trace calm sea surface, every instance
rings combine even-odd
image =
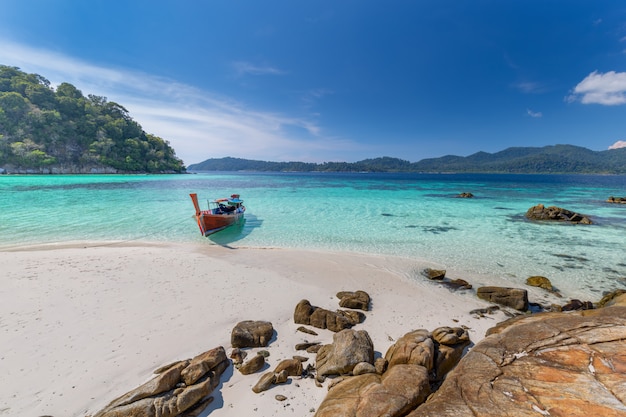
[[[604,203],[608,196],[626,197],[626,176],[433,174],[325,174],[279,173],[200,173],[189,175],[142,176],[22,176],[0,175],[0,247],[73,241],[161,241],[194,242],[205,245],[224,244],[234,247],[276,247],[346,251],[391,255],[430,261],[443,268],[475,275],[497,276],[519,285],[530,275],[547,275],[558,288],[591,295],[602,291],[626,286],[626,205]],[[204,205],[207,200],[239,193],[247,208],[245,224],[241,228],[220,233],[209,239],[202,237],[192,216],[194,211],[189,194],[195,191]],[[590,216],[595,225],[540,224],[527,221],[523,216],[527,209],[539,203],[559,206]],[[454,198],[460,192],[473,192],[474,199]]]

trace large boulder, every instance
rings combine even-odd
[[[262,347],[268,346],[274,334],[274,331],[272,323],[265,321],[258,321],[247,320],[238,323],[233,329],[231,335],[231,344],[233,348]]]
[[[367,362],[374,365],[374,350],[373,343],[368,333],[364,330],[357,331],[352,329],[346,329],[334,334],[332,344],[322,346],[317,353],[316,360],[317,377],[322,378],[328,375],[343,375],[350,374],[355,366],[361,362]]]
[[[477,289],[477,297],[491,302],[512,308],[516,310],[523,311],[528,310],[528,292],[524,289],[489,286],[485,287],[481,287]]]
[[[626,307],[613,306],[601,309],[561,313],[544,313],[513,318],[488,331],[488,336],[471,349],[454,370],[448,374],[440,389],[424,404],[410,413],[408,417],[436,416],[441,417],[561,416],[576,417],[600,416],[607,417],[626,416]]]
[[[525,216],[531,220],[554,221],[568,222],[573,223],[588,224],[592,224],[592,221],[587,217],[581,214],[562,208],[554,206],[545,207],[542,203],[532,207],[526,212]]]
[[[387,360],[388,368],[398,364],[411,364],[424,366],[429,372],[433,369],[435,357],[435,345],[428,330],[420,329],[409,332],[396,341],[387,351],[384,358]]]
[[[425,401],[430,392],[428,373],[424,366],[414,365],[398,365],[381,375],[370,373],[347,378],[332,387],[314,415],[316,417],[358,416],[363,417],[389,417],[404,416],[409,411]]]

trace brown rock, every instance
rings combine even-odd
[[[235,365],[237,365],[242,364],[247,355],[247,353],[239,348],[234,348],[231,352],[230,357]]]
[[[542,203],[527,210],[526,217],[532,220],[566,221],[566,222],[586,224],[592,224],[592,221],[587,217],[577,213],[561,208],[555,206],[545,207]]]
[[[231,345],[235,348],[258,347],[264,347],[268,346],[272,337],[273,337],[274,331],[272,324],[266,321],[253,321],[249,320],[238,323],[232,331],[231,336]]]
[[[386,416],[392,417],[404,415],[410,410],[416,407],[424,401],[430,393],[428,374],[424,367],[416,365],[399,365],[390,369],[382,376],[371,373],[347,378],[331,388],[316,413],[315,417],[355,416],[363,417]]]
[[[520,311],[524,311],[528,310],[528,296],[527,291],[523,289],[486,286],[488,287],[481,287],[477,289],[477,297],[485,300],[515,309]]]
[[[340,300],[339,305],[344,308],[359,309],[365,311],[369,311],[370,302],[371,300],[369,294],[364,291],[359,290],[355,292],[348,292],[346,291],[337,293],[336,297],[337,296]]]
[[[468,333],[465,329],[458,327],[453,328],[449,327],[439,327],[432,332],[432,337],[437,343],[445,345],[456,345],[460,343],[467,343],[471,340]]]
[[[367,332],[363,330],[357,331],[351,329],[347,329],[339,332],[334,335],[332,344],[322,346],[318,352],[316,358],[317,377],[322,377],[326,375],[342,375],[351,373],[355,365],[362,362],[374,363],[374,351],[373,344]]]
[[[553,291],[553,287],[551,282],[548,278],[541,276],[532,276],[527,278],[526,283],[527,285],[537,287],[544,289],[548,291]]]
[[[615,197],[611,196],[605,201],[609,203],[626,204],[626,197]]]
[[[403,336],[387,350],[385,357],[388,369],[400,364],[411,364],[424,366],[429,372],[433,369],[435,352],[433,340],[431,339],[430,334],[427,330],[421,329],[407,333]]]
[[[563,306],[562,307],[562,311],[588,310],[590,310],[594,308],[593,303],[589,301],[584,302],[580,300],[576,299],[572,299],[571,301]]]
[[[306,328],[307,327],[301,326],[296,330],[298,331],[312,335],[316,336],[319,334],[314,331],[314,330]]]
[[[228,361],[226,355],[224,348],[220,346],[194,357],[186,368],[181,371],[181,378],[187,386],[193,384],[218,365],[219,363]]]
[[[602,299],[597,303],[597,308],[601,308],[605,306],[609,306],[613,304],[615,299],[623,294],[626,294],[626,290],[622,289],[618,289],[604,295]]]
[[[364,314],[354,311],[346,311],[340,310],[336,312],[332,312],[328,310],[312,306],[308,300],[301,300],[297,305],[294,311],[294,323],[299,324],[310,325],[318,328],[330,330],[336,332],[350,328],[356,324],[360,323],[364,319]]]
[[[429,268],[425,268],[422,272],[422,274],[426,277],[431,280],[442,280],[445,278],[446,270],[438,270]]]
[[[517,317],[500,324],[490,331],[488,336],[471,349],[454,370],[448,374],[440,389],[424,404],[410,413],[408,417],[436,416],[441,417],[561,416],[576,417],[600,416],[605,417],[626,416],[626,307],[608,307],[603,309],[561,313],[545,313]]]
[[[94,415],[94,417],[124,417],[128,416],[143,417],[172,417],[186,415],[198,415],[210,401],[206,398],[217,386],[224,371],[230,364],[222,347],[218,347],[202,354],[189,361],[183,361],[171,367],[136,389],[118,398]],[[186,384],[183,380],[183,374],[190,381],[195,379],[194,383]],[[211,368],[205,372],[206,367]]]
[[[276,380],[276,374],[272,371],[270,371],[265,373],[261,376],[259,380],[252,388],[252,392],[259,393],[268,390],[272,386]]]
[[[297,359],[287,359],[281,361],[274,370],[275,373],[279,373],[284,370],[286,371],[288,376],[301,376],[303,372],[303,366],[301,361]]]
[[[249,360],[239,367],[240,374],[247,375],[260,371],[265,365],[265,356],[257,354],[255,355]]]

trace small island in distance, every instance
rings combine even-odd
[[[466,157],[448,155],[438,158],[431,158],[413,162],[391,157],[373,158],[351,163],[343,162],[308,163],[304,162],[270,162],[229,157],[208,159],[200,163],[192,164],[187,167],[187,171],[246,171],[269,172],[379,172],[452,173],[505,173],[528,174],[626,174],[626,148],[622,148],[602,151],[593,151],[583,147],[568,145],[555,145],[542,147],[512,147],[496,153],[479,152]]]

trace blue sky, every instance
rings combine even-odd
[[[186,164],[224,156],[277,161],[353,161],[386,155],[413,161],[450,154],[465,156],[479,151],[496,152],[512,146],[541,146],[568,143],[600,151],[626,142],[626,2],[615,0],[580,1],[520,0],[429,0],[381,1],[359,0],[274,1],[210,0],[3,0],[0,9],[0,63],[44,76],[55,85],[68,81],[87,94],[101,95],[126,107],[133,118],[148,132],[168,140]]]

